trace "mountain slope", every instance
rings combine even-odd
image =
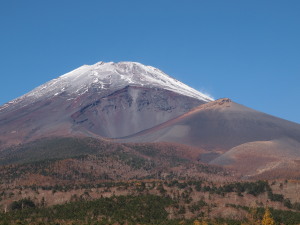
[[[276,139],[286,137],[300,141],[300,125],[256,111],[233,102],[229,99],[221,99],[200,106],[183,115],[157,126],[128,137],[124,137],[124,141],[137,142],[157,142],[164,141],[173,142],[195,146],[210,150],[221,150],[226,151],[236,146],[247,142],[256,141],[262,141]]]
[[[203,161],[239,170],[241,172],[246,175],[253,176],[275,169],[281,168],[289,162],[296,165],[295,168],[300,168],[296,160],[300,160],[300,125],[256,111],[233,102],[229,99],[222,99],[199,106],[185,114],[157,126],[130,136],[117,140],[120,142],[170,142],[183,144],[198,147],[211,152],[201,155]],[[293,177],[300,177],[300,173],[296,173]]]
[[[187,112],[194,107],[212,100],[211,98],[172,78],[156,68],[132,62],[108,63],[101,62],[90,66],[86,65],[72,71],[36,88],[32,91],[0,107],[0,147],[26,142],[53,135],[69,136],[78,135],[97,137],[115,137],[126,136],[154,126]]]
[[[203,153],[203,150],[182,145],[162,143],[136,144],[120,144],[94,138],[80,137],[65,138],[61,137],[51,137],[8,148],[0,152],[0,167],[1,185],[22,185],[30,183],[37,185],[45,185],[46,180],[50,185],[61,184],[69,184],[80,183],[85,184],[103,180],[110,181],[140,179],[162,179],[166,176],[173,177],[208,177],[213,175],[220,180],[224,178],[219,176],[229,175],[227,171],[217,166],[208,165],[197,161],[198,156]],[[230,175],[226,178],[230,179]]]

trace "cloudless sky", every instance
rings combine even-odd
[[[33,0],[0,0],[0,105],[22,95],[36,87],[84,64],[93,64],[99,61],[135,61],[156,67],[177,79],[215,98],[228,97],[241,104],[300,124],[300,0],[152,0],[53,0],[49,1]]]

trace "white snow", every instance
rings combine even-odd
[[[93,65],[84,65],[44,84],[36,88],[30,92],[0,107],[0,111],[11,106],[16,105],[22,106],[27,105],[35,101],[50,97],[54,95],[58,95],[64,92],[69,95],[69,99],[74,97],[74,95],[81,95],[87,92],[91,88],[97,87],[99,90],[110,89],[115,90],[123,88],[129,85],[135,86],[163,88],[177,93],[199,99],[208,102],[213,100],[212,98],[169,76],[158,69],[151,66],[147,66],[136,62],[121,62],[117,63],[111,62],[106,63],[104,62],[99,62]]]

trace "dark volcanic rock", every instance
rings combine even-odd
[[[74,124],[79,125],[92,132],[101,136],[108,137],[120,137],[129,135],[154,126],[185,113],[202,103],[201,101],[166,90],[162,89],[154,89],[128,86],[123,89],[115,92],[83,107],[78,111],[71,115]]]

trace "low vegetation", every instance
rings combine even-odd
[[[0,161],[2,165],[0,169],[0,224],[140,224],[288,224],[300,224],[300,198],[295,193],[298,187],[298,181],[241,181],[235,178],[232,173],[219,167],[209,165],[192,159],[193,150],[165,144],[115,144],[88,138],[80,139],[63,138],[59,139],[46,139],[20,146],[15,147],[0,153]],[[38,154],[31,156],[37,150]],[[61,147],[56,147],[58,142]]]
[[[173,219],[170,218],[170,211],[176,214],[184,214],[186,209],[182,206],[178,206],[178,202],[166,196],[148,195],[135,196],[131,195],[123,196],[114,196],[107,198],[101,198],[89,201],[84,200],[66,203],[61,205],[55,205],[51,207],[37,206],[29,199],[23,199],[17,202],[13,202],[10,211],[6,213],[0,213],[0,224],[83,224],[175,224],[197,224],[198,221],[201,224],[261,224],[265,225],[278,224],[298,224],[300,221],[300,212],[295,212],[265,208],[250,208],[237,205],[228,206],[226,207],[240,208],[248,213],[249,216],[241,220],[232,219],[228,219],[217,217],[212,219],[205,216],[205,214],[200,214],[194,218],[188,219],[181,218]],[[201,208],[209,206],[206,202],[202,200],[188,207],[192,212],[201,210]]]

